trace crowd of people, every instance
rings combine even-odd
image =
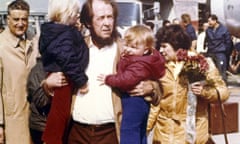
[[[204,22],[200,27],[200,30],[198,34],[196,30],[196,29],[191,22],[191,17],[189,14],[185,13],[181,15],[181,21],[176,18],[172,20],[174,21],[170,24],[179,24],[183,27],[190,37],[192,41],[191,50],[197,52],[197,53],[201,53],[208,57],[211,57],[216,65],[225,82],[227,82],[227,71],[235,74],[239,73],[235,69],[239,69],[239,65],[235,62],[240,60],[236,58],[238,57],[235,55],[237,54],[239,50],[237,48],[239,44],[239,39],[231,35],[228,30],[224,25],[219,22],[217,15],[213,14],[208,16],[208,21]],[[169,22],[169,20],[165,20],[164,22]],[[179,20],[179,22],[174,22],[177,20]]]
[[[229,94],[226,81],[226,72],[229,66],[235,74],[239,71],[240,62],[236,62],[238,51],[232,53],[234,45],[227,29],[218,20],[216,15],[210,15],[200,42],[195,29],[191,23],[191,18],[189,14],[183,14],[181,19],[174,19],[174,24],[167,20],[161,28],[154,34],[152,25],[136,25],[129,28],[122,37],[117,30],[117,23],[118,11],[116,2],[111,0],[87,0],[80,9],[79,0],[49,0],[48,9],[48,21],[41,25],[41,31],[30,39],[26,34],[28,27],[28,19],[30,12],[30,5],[24,0],[14,0],[7,6],[7,25],[0,35],[1,96],[0,101],[0,144],[91,144],[147,144],[148,134],[153,131],[152,144],[171,144],[188,142],[186,121],[189,117],[187,112],[188,102],[188,96],[190,91],[196,96],[195,135],[192,143],[206,144],[211,136],[208,130],[208,104],[218,101],[218,92],[222,101],[228,100]],[[184,49],[191,55],[204,54],[207,62],[208,68],[205,74],[206,83],[198,81],[190,84],[191,80],[182,75],[183,63],[177,60],[178,51]],[[83,34],[87,30],[88,35]]]

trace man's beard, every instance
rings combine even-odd
[[[110,37],[106,38],[99,37],[95,32],[94,30],[91,30],[91,35],[93,43],[99,48],[101,48],[108,45],[112,45],[114,41],[114,36],[111,35]]]

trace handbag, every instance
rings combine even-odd
[[[218,103],[220,110],[221,115],[222,119],[221,117],[222,121],[223,131],[224,136],[225,144],[229,144],[227,136],[226,126],[224,116],[225,118],[224,114],[224,110],[223,105],[221,100],[219,91],[216,89],[217,94],[218,98]],[[208,140],[206,144],[215,144],[214,140],[212,139],[212,135],[210,127],[209,130],[209,136]],[[208,112],[210,112],[210,103],[209,105]]]

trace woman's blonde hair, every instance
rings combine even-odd
[[[49,0],[48,7],[48,17],[49,21],[57,22],[63,24],[69,25],[69,19],[70,19],[76,15],[79,14],[80,10],[80,4],[79,0]]]
[[[136,45],[141,44],[145,44],[146,47],[150,48],[154,48],[155,46],[155,40],[153,32],[151,29],[144,25],[136,25],[131,27],[126,31],[126,32],[124,36],[124,39],[126,44],[130,44],[135,43]]]

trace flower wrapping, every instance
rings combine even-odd
[[[194,54],[189,53],[187,50],[179,49],[177,52],[177,60],[184,63],[183,64],[183,65],[180,75],[185,75],[189,82],[189,88],[190,90],[190,84],[198,81],[202,81],[206,79],[205,75],[209,67],[209,66],[205,57],[201,54],[197,54],[193,53]],[[196,139],[196,128],[195,130],[196,122],[196,116],[197,96],[193,94],[193,92],[189,90],[188,92],[187,102],[187,106],[186,129],[186,141],[191,144],[194,144]]]

